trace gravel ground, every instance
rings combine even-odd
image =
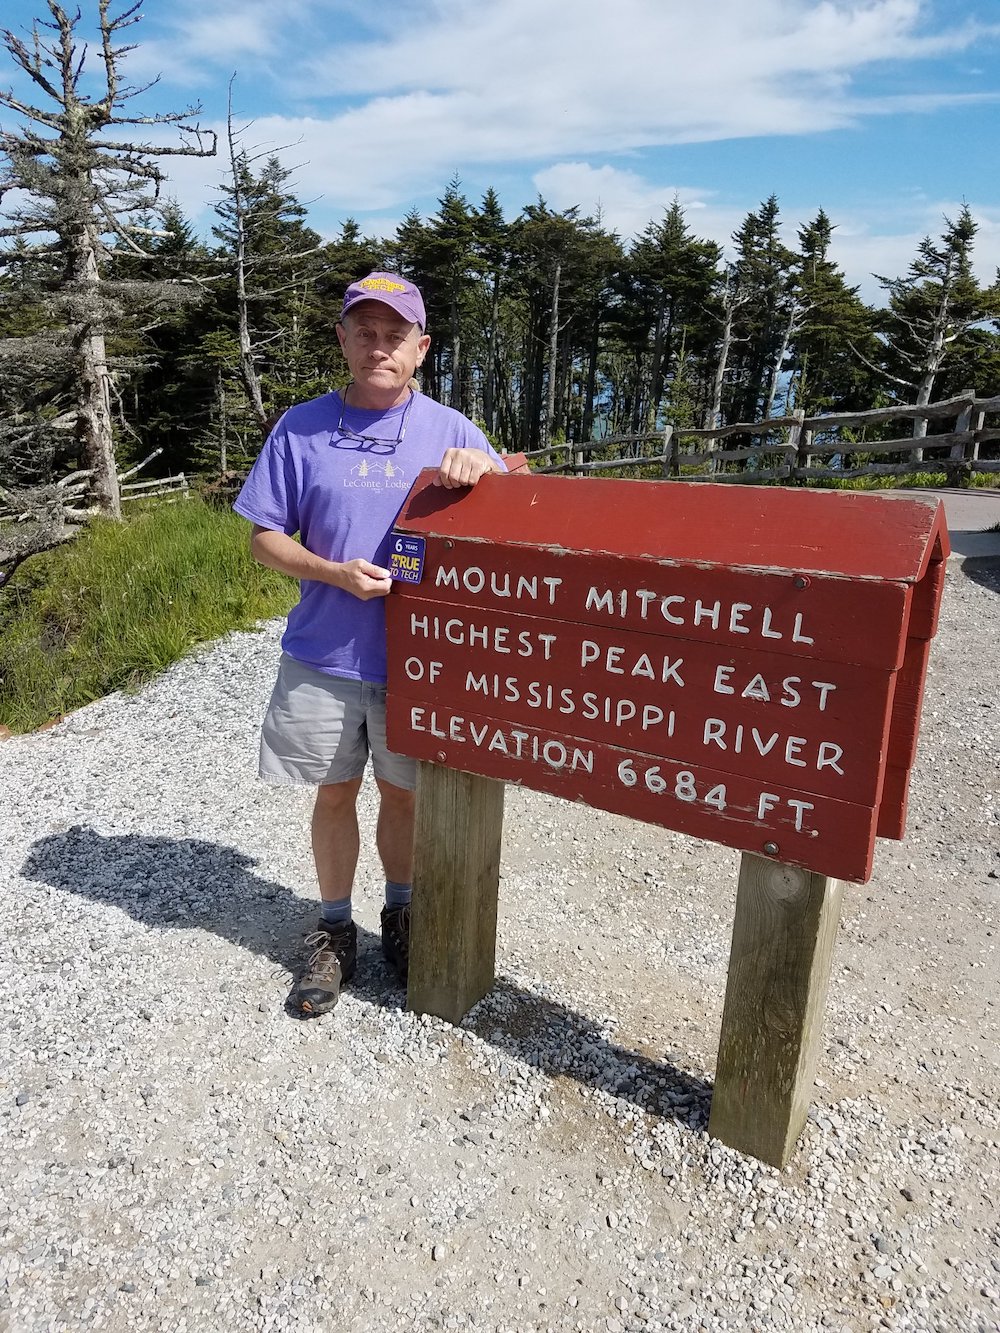
[[[0,1034],[0,1330],[461,1330],[508,1333],[548,1330],[996,1330],[1000,1325],[996,910],[999,893],[1000,577],[970,566],[951,570],[932,664],[907,842],[880,844],[872,883],[848,887],[812,1113],[795,1160],[781,1173],[720,1146],[706,1131],[739,858],[728,850],[509,788],[496,988],[459,1029],[408,1014],[378,951],[379,874],[367,848],[359,871],[360,974],[333,1016],[304,1024],[285,1012],[288,984],[316,909],[307,842],[308,793],[259,785],[254,775],[256,728],[277,659],[278,627],[232,637],[174,668],[136,697],[110,696],[45,732],[0,743],[3,1030]]]

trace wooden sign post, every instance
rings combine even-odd
[[[927,658],[941,596],[947,535],[938,501],[857,494],[711,486],[665,488],[654,483],[538,477],[486,478],[470,492],[442,491],[426,472],[411,493],[396,527],[427,543],[422,581],[397,587],[388,601],[390,747],[420,759],[409,1006],[456,1021],[493,985],[503,783],[509,781],[738,848],[744,852],[710,1131],[725,1142],[779,1165],[788,1159],[804,1120],[815,1069],[841,893],[832,880],[868,880],[876,835],[901,838]]]

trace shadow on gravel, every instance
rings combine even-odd
[[[303,938],[316,921],[316,905],[255,874],[253,859],[231,848],[204,841],[140,835],[105,836],[82,825],[37,840],[22,867],[24,876],[125,912],[148,927],[202,929],[269,959],[295,976],[303,962]],[[463,1025],[488,1044],[555,1077],[564,1077],[624,1099],[642,1110],[681,1122],[696,1132],[707,1125],[711,1086],[666,1061],[653,1060],[608,1040],[595,1020],[499,977],[490,993],[473,1010]],[[381,1009],[405,1006],[405,995],[382,960],[379,937],[359,927],[359,974],[350,991],[360,1000]],[[286,1002],[289,1017],[302,1017]]]
[[[993,556],[987,557],[967,557],[961,564],[962,573],[971,580],[993,592],[1000,593],[1000,558]]]
[[[537,1068],[554,1078],[567,1078],[624,1100],[642,1111],[679,1122],[696,1133],[707,1128],[712,1091],[711,1084],[686,1072],[666,1059],[655,1060],[610,1040],[592,1019],[557,1002],[524,989],[503,978],[498,978],[489,994],[472,1010],[462,1025],[494,1047]]]
[[[101,904],[118,908],[149,927],[205,929],[268,959],[292,971],[301,961],[303,936],[316,917],[316,907],[283,887],[253,874],[254,860],[230,848],[206,841],[140,835],[104,836],[85,826],[80,826],[39,839],[33,846],[21,871],[25,876]]]

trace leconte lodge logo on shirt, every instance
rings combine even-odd
[[[351,469],[350,476],[344,478],[342,485],[346,488],[361,488],[375,490],[399,489],[406,490],[410,488],[405,478],[405,472],[389,457],[384,462],[366,456],[360,459]]]

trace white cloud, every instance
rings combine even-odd
[[[235,98],[238,119],[262,104],[284,112],[258,117],[247,133],[247,142],[295,146],[281,155],[295,171],[295,188],[319,228],[356,213],[366,230],[385,229],[415,201],[424,199],[456,172],[501,182],[526,169],[551,206],[601,207],[606,224],[630,238],[679,196],[693,231],[726,244],[753,201],[715,194],[687,182],[655,183],[621,166],[622,155],[665,145],[821,132],[896,111],[935,110],[967,100],[967,83],[922,92],[914,79],[891,81],[917,62],[968,49],[981,59],[1000,30],[953,19],[953,6],[912,0],[720,0],[694,5],[638,0],[424,0],[400,21],[399,10],[375,9],[361,0],[179,0],[155,14],[158,27],[133,55],[133,79],[165,71],[165,78],[204,94],[223,93],[228,72],[238,67]],[[938,205],[891,199],[886,217],[835,216],[834,254],[869,299],[878,295],[869,270],[901,272],[922,235],[939,227]],[[201,220],[223,164],[179,158],[168,162],[173,191],[187,214]],[[997,226],[984,222],[977,249],[981,267],[996,262]],[[817,211],[794,204],[781,189],[790,234]],[[508,212],[528,202],[507,192]]]
[[[304,36],[303,28],[310,29],[310,7],[302,0],[189,0],[176,0],[169,12],[156,15],[160,32],[166,27],[166,36],[143,33],[143,40],[129,56],[127,69],[132,80],[162,77],[164,82],[182,88],[214,89],[221,79],[238,70],[243,78],[260,81],[276,90],[287,76],[288,60],[294,49],[311,50],[316,46]]]
[[[934,56],[972,42],[973,32],[967,25],[935,36],[919,34],[923,7],[918,0],[855,0],[838,4],[811,0],[716,0],[712,5],[667,5],[658,0],[510,0],[440,0],[423,17],[381,41],[358,43],[316,56],[312,68],[315,77],[334,67],[333,93],[398,98],[404,111],[406,93],[429,89],[451,127],[451,138],[480,153],[490,141],[490,127],[503,143],[503,154],[521,157],[619,150],[647,145],[829,129],[849,124],[863,108],[852,92],[851,76],[873,63]]]
[[[558,211],[578,205],[584,215],[600,215],[606,228],[616,232],[626,241],[638,234],[652,221],[657,221],[676,198],[684,208],[689,227],[697,235],[723,242],[739,224],[745,211],[716,202],[712,191],[676,183],[659,184],[646,179],[637,172],[606,165],[595,167],[584,161],[557,163],[534,174],[532,182],[549,206]]]
[[[575,103],[601,101],[620,82],[631,100],[643,100],[653,120],[682,101],[677,93],[701,90],[698,100],[702,106],[731,100],[718,97],[718,76],[735,75],[739,86],[768,82],[779,73],[843,72],[870,60],[916,55],[942,45],[914,35],[921,11],[919,0],[861,0],[855,3],[807,3],[803,0],[716,0],[710,5],[667,5],[658,0],[620,0],[613,6],[602,0],[497,0],[488,6],[470,0],[440,0],[421,21],[397,28],[381,42],[347,47],[336,52],[349,89],[365,92],[422,87],[480,89],[512,82],[522,89],[544,74],[546,83],[572,93]],[[587,78],[610,70],[615,74],[595,87]]]
[[[286,106],[336,107],[326,121],[332,136],[361,135],[381,161],[384,182],[405,178],[415,147],[431,171],[444,159],[455,162],[535,161],[584,153],[617,152],[654,145],[828,130],[856,122],[861,115],[924,102],[922,95],[864,97],[853,82],[870,65],[927,58],[972,46],[978,31],[968,22],[932,34],[921,29],[928,7],[919,0],[715,0],[711,4],[684,5],[655,0],[468,0],[428,0],[402,24],[395,9],[372,13],[344,0],[309,5],[306,0],[188,1],[174,10],[172,38],[135,53],[149,71],[160,61],[172,78],[190,83],[232,68],[280,93]],[[379,35],[359,32],[362,13],[369,29],[382,25]],[[346,36],[331,43],[329,33],[339,29]],[[956,100],[938,92],[937,102]]]
[[[962,200],[923,201],[918,208],[907,210],[896,218],[881,216],[877,220],[850,214],[839,220],[831,242],[831,257],[846,273],[851,283],[859,285],[861,298],[873,304],[884,304],[884,293],[873,275],[880,274],[889,277],[904,276],[924,236],[939,237],[944,228],[946,217],[955,220],[962,206]],[[979,227],[973,250],[973,269],[982,284],[992,283],[1000,266],[1000,209],[969,201],[969,207]]]
[[[576,160],[557,162],[535,173],[525,197],[508,199],[508,214],[517,211],[538,192],[555,211],[578,206],[584,216],[600,214],[604,226],[628,242],[670,207],[676,197],[682,204],[689,229],[696,237],[714,240],[732,256],[732,235],[760,200],[721,198],[718,192],[678,180],[667,184],[649,179],[634,170]],[[381,187],[374,174],[367,176],[364,152],[348,152],[330,136],[324,123],[271,117],[255,122],[247,136],[248,143],[290,143],[296,134],[302,141],[281,155],[286,166],[293,169],[293,185],[299,198],[309,204],[311,224],[333,236],[346,216],[359,214],[366,235],[391,236],[406,209],[398,206],[397,185],[408,200],[424,170],[417,164],[407,181]],[[965,200],[950,198],[931,198],[916,190],[907,198],[873,202],[869,209],[839,209],[823,199],[780,199],[783,241],[795,249],[798,229],[823,207],[834,224],[830,255],[865,301],[880,305],[885,298],[873,274],[903,275],[924,236],[940,236],[946,216],[955,220]],[[170,159],[171,193],[187,215],[207,227],[211,217],[204,211],[224,173],[223,160]],[[974,247],[974,268],[981,282],[992,282],[1000,265],[1000,206],[968,201],[979,228]],[[442,163],[432,178],[437,186],[452,169],[453,163]]]
[[[731,238],[744,219],[749,208],[721,201],[713,192],[681,184],[662,185],[648,180],[634,171],[576,161],[558,163],[535,174],[532,181],[551,208],[561,210],[577,205],[585,215],[600,211],[605,226],[628,240],[662,215],[676,197],[684,208],[688,227],[696,237],[715,240],[729,256],[733,253]],[[885,296],[874,275],[903,276],[923,237],[941,234],[945,218],[955,219],[962,206],[962,200],[932,200],[916,194],[910,199],[867,214],[852,210],[840,213],[825,207],[835,227],[831,243],[831,256],[867,303],[882,304]],[[974,247],[974,268],[981,282],[991,283],[1000,264],[1000,208],[969,203],[979,228]],[[782,203],[783,241],[796,249],[798,229],[816,215],[822,205],[816,200],[793,206]]]

